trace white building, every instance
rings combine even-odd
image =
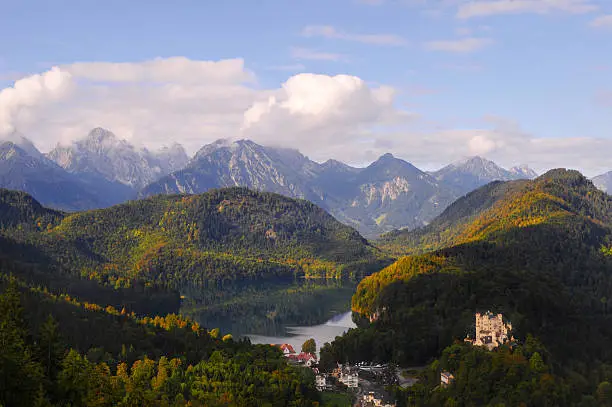
[[[357,371],[352,371],[349,373],[342,373],[339,380],[349,388],[358,388],[359,382],[359,376]]]
[[[489,350],[495,349],[496,347],[514,339],[511,335],[512,325],[503,321],[503,314],[494,314],[488,311],[484,314],[478,313],[475,314],[476,322],[476,334],[475,339],[466,338],[466,342],[470,342],[476,346],[485,346]]]

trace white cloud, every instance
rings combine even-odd
[[[457,17],[463,19],[504,14],[521,14],[525,13],[544,14],[555,12],[561,12],[573,14],[581,14],[591,12],[599,8],[590,0],[491,0],[479,1],[473,0],[460,5],[457,12]]]
[[[593,27],[598,28],[612,28],[612,14],[608,15],[603,15],[598,17],[591,21],[590,25]]]
[[[132,74],[150,69],[148,63],[123,65],[130,73],[98,71],[95,75],[75,69],[70,65],[19,80],[11,87],[0,91],[0,124],[5,132],[16,128],[45,152],[59,141],[65,142],[84,137],[93,127],[102,126],[137,144],[153,148],[179,141],[191,152],[218,138],[251,138],[260,143],[298,148],[312,158],[321,161],[334,158],[351,163],[366,163],[389,151],[423,168],[432,169],[465,156],[481,154],[505,166],[526,163],[541,171],[553,167],[577,168],[593,175],[602,168],[609,168],[609,153],[612,149],[612,140],[589,137],[560,137],[540,138],[526,133],[512,123],[488,120],[482,128],[466,129],[437,128],[437,124],[417,119],[416,115],[398,109],[395,89],[387,86],[371,84],[356,76],[303,74],[291,76],[277,89],[260,89],[245,81],[255,79],[241,61],[243,72],[224,73],[228,65],[218,62],[205,65],[215,67],[212,71],[189,71],[198,78],[185,78],[185,70],[176,68],[176,72]]]
[[[229,59],[218,61],[196,61],[183,57],[169,57],[134,63],[88,62],[84,63],[80,62],[61,67],[77,77],[94,81],[111,82],[142,82],[195,84],[202,83],[233,83],[253,80],[253,74],[246,70],[242,59]]]
[[[405,39],[400,36],[393,34],[358,34],[345,32],[338,30],[332,26],[322,26],[317,25],[313,26],[306,26],[302,31],[302,35],[305,37],[323,37],[327,38],[358,42],[366,44],[393,46],[401,46],[406,44]]]
[[[355,141],[371,125],[389,124],[410,118],[407,114],[397,111],[394,106],[395,89],[385,86],[371,87],[358,77],[346,75],[333,76],[310,74],[299,74],[288,79],[282,86],[263,99],[256,102],[244,113],[243,132],[244,137],[270,144],[281,144],[289,146],[303,145],[318,146],[321,150],[326,150]]]
[[[292,47],[291,50],[291,55],[293,59],[300,60],[312,60],[335,61],[342,61],[346,60],[346,56],[342,54],[322,52],[306,48],[296,47]]]
[[[16,81],[13,86],[4,89],[0,91],[0,135],[10,133],[14,131],[16,118],[20,112],[29,109],[53,100],[60,98],[68,92],[71,84],[71,74],[56,67],[55,67],[50,70],[42,74],[33,75]]]
[[[458,53],[468,53],[480,50],[492,44],[493,40],[486,38],[476,38],[470,37],[468,38],[463,38],[455,40],[450,40],[430,41],[425,43],[425,47],[429,50]]]

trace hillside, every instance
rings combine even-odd
[[[63,218],[64,214],[58,211],[45,208],[30,195],[24,192],[18,191],[13,191],[0,188],[0,229],[6,229],[20,227],[29,229],[33,228],[37,228],[41,225],[55,224]]]
[[[374,318],[373,324],[362,319],[360,327],[334,342],[325,353],[334,359],[394,361],[403,364],[422,363],[439,355],[444,348],[469,333],[475,312],[489,310],[500,312],[512,321],[516,337],[523,340],[530,334],[538,338],[550,352],[554,363],[563,367],[564,375],[574,368],[582,375],[590,374],[580,363],[612,363],[612,353],[607,345],[612,338],[610,319],[612,280],[612,197],[596,189],[591,182],[577,172],[559,169],[550,171],[532,181],[489,185],[457,202],[427,229],[412,237],[413,247],[449,245],[424,254],[405,257],[361,282],[353,299],[353,309],[363,316]],[[446,227],[451,228],[447,235],[440,233]],[[479,201],[480,208],[472,206]]]
[[[26,233],[25,228],[7,229],[2,232],[6,237],[28,245],[24,250],[35,250],[41,259],[48,258],[63,268],[115,286],[131,286],[137,281],[158,285],[175,287],[187,283],[202,283],[206,280],[287,277],[299,274],[333,277],[366,272],[380,266],[377,252],[354,230],[341,224],[323,210],[306,201],[296,200],[270,193],[260,193],[241,188],[211,190],[203,195],[184,196],[160,196],[128,203],[105,209],[66,215],[55,213],[51,219],[40,224],[27,214],[40,206],[30,198],[28,206],[14,200],[13,211],[20,211],[22,219],[31,219],[34,231]],[[3,195],[10,196],[13,192],[3,190]]]
[[[528,182],[523,180],[505,182],[499,181],[492,182],[471,192],[455,201],[430,223],[426,226],[411,230],[396,230],[383,235],[377,241],[377,246],[398,256],[410,254],[414,254],[450,246],[460,241],[460,236],[476,218],[509,194],[518,192],[527,186]]]
[[[110,306],[104,297],[100,302],[86,301],[64,293],[59,293],[45,285],[30,285],[23,279],[13,277],[29,275],[23,264],[0,258],[0,342],[4,345],[0,350],[0,404],[4,406],[66,406],[108,406],[131,405],[135,406],[236,405],[315,405],[319,397],[314,387],[314,379],[288,365],[278,349],[267,345],[252,345],[247,341],[234,341],[230,334],[222,336],[214,329],[209,330],[195,322],[175,314],[150,314],[138,316],[125,308]]]

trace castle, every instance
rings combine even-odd
[[[503,314],[494,314],[488,311],[484,314],[478,313],[475,314],[476,320],[476,334],[475,339],[466,338],[465,341],[470,342],[476,346],[483,346],[490,350],[494,349],[498,346],[503,344],[508,341],[513,341],[514,339],[511,335],[512,325],[503,321]]]

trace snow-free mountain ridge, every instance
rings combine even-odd
[[[104,207],[131,199],[159,194],[201,193],[213,188],[241,186],[311,201],[325,209],[342,222],[358,229],[364,236],[373,237],[391,230],[405,228],[410,229],[425,225],[459,197],[476,188],[495,180],[508,180],[536,177],[535,172],[525,166],[504,169],[481,157],[474,157],[454,163],[434,172],[424,172],[408,162],[387,153],[365,168],[356,168],[333,159],[320,163],[313,161],[295,149],[263,146],[249,140],[235,140],[221,139],[203,146],[190,160],[181,145],[176,143],[156,151],[136,147],[105,129],[95,128],[83,139],[66,146],[59,145],[46,155],[40,153],[30,141],[18,134],[11,135],[13,148],[19,148],[18,154],[8,148],[0,160],[2,167],[0,187],[24,190],[51,207],[76,210]],[[44,188],[45,182],[55,186],[60,179],[78,193],[67,194],[58,188]]]

